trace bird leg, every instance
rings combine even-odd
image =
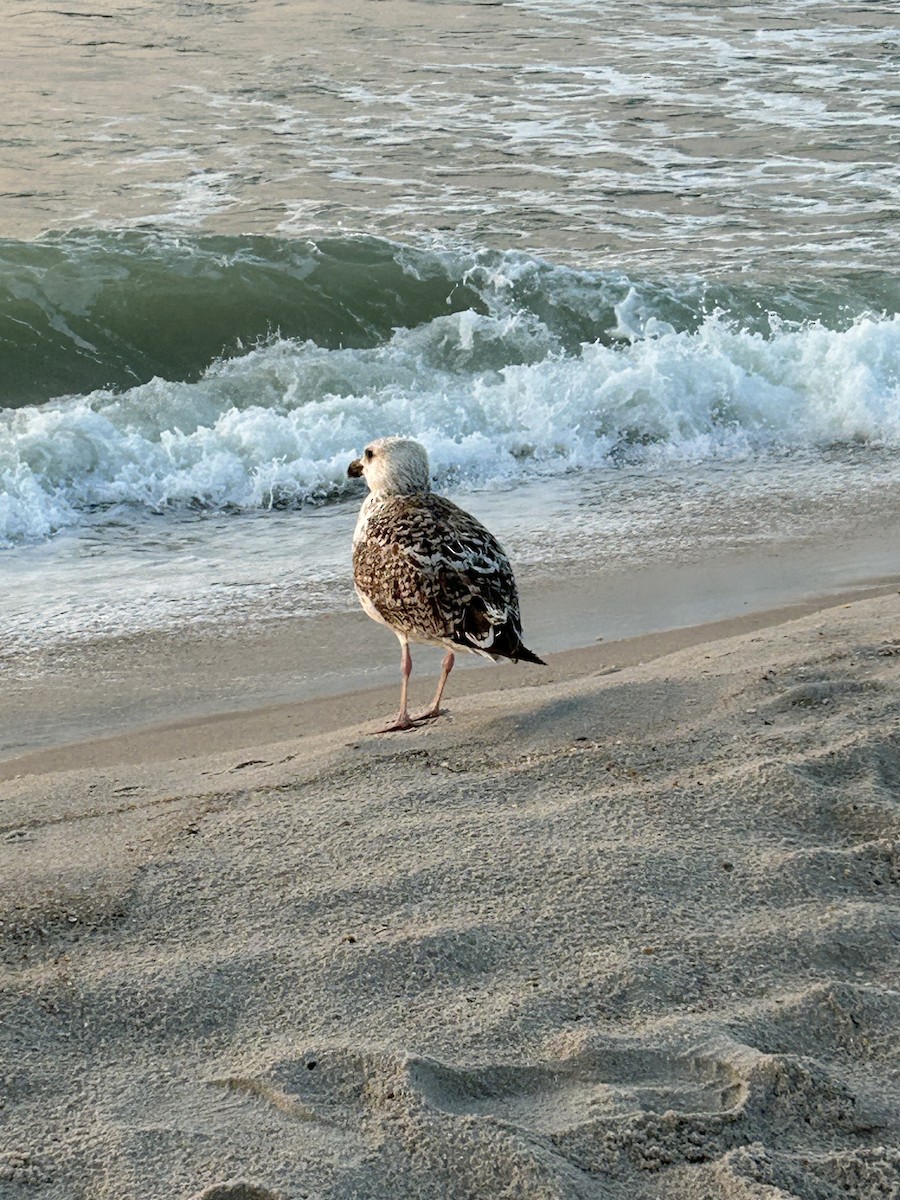
[[[414,727],[414,723],[409,714],[407,704],[408,683],[412,667],[408,642],[404,638],[401,642],[401,693],[400,708],[397,718],[391,723],[371,733],[382,733],[406,730]]]
[[[440,715],[440,703],[446,683],[455,661],[455,656],[453,652],[448,650],[443,660],[442,671],[435,696],[430,708],[415,718],[416,722],[431,720]]]

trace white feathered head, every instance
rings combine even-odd
[[[427,453],[424,447],[415,440],[402,437],[386,437],[374,441],[366,447],[361,457],[350,464],[347,472],[350,477],[364,477],[371,492],[383,495],[409,495],[430,492],[430,471]]]

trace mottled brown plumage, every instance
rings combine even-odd
[[[434,704],[418,720],[437,717],[444,686],[454,662],[454,651],[461,649],[493,658],[543,662],[522,644],[517,590],[510,563],[500,544],[480,522],[453,503],[431,492],[425,449],[411,439],[389,438],[372,443],[348,469],[350,475],[365,475],[371,490],[361,509],[354,538],[353,561],[355,586],[363,608],[370,616],[393,629],[401,643],[403,680],[400,715],[388,729],[410,728],[414,723],[406,709],[406,689],[410,668],[409,641],[443,645],[448,651]]]

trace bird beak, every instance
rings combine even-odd
[[[347,476],[353,478],[360,478],[363,474],[363,464],[362,459],[357,459],[350,463],[347,469]]]

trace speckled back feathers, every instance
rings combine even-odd
[[[438,644],[489,656],[540,662],[522,643],[518,596],[510,561],[494,536],[475,518],[450,501],[429,491],[425,449],[407,439],[382,439],[368,447],[363,458],[352,464],[351,474],[364,474],[373,490],[363,504],[354,537],[353,562],[355,587],[365,610],[409,640]]]

